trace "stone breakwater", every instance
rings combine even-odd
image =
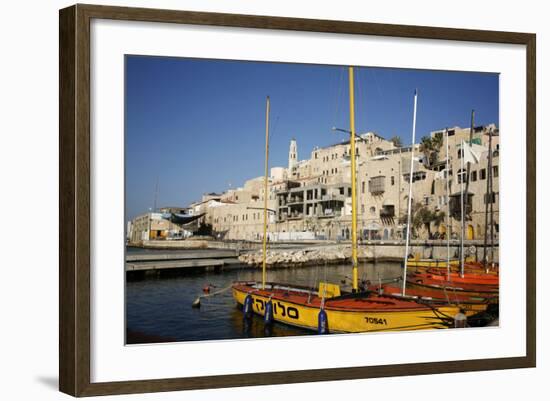
[[[310,265],[322,263],[340,263],[351,260],[351,246],[349,245],[338,245],[297,249],[289,249],[285,250],[281,249],[272,249],[267,251],[266,256],[266,264],[270,267],[283,267],[305,265]],[[246,253],[239,256],[239,261],[250,266],[261,266],[263,258],[261,250]],[[358,259],[363,260],[369,260],[374,258],[373,251],[361,245],[358,249]]]
[[[351,261],[351,243],[337,244],[308,246],[292,249],[268,249],[266,261],[268,267],[286,267],[334,263],[343,263]],[[403,262],[405,243],[383,243],[371,244],[359,244],[358,249],[358,257],[359,261]],[[426,242],[415,241],[410,245],[409,255],[420,258],[426,258],[443,260],[447,259],[447,247],[444,241],[430,243]],[[262,251],[260,249],[243,252],[239,257],[239,262],[252,266],[262,266]],[[472,257],[476,260],[482,260],[483,254],[483,244],[469,240],[466,244],[465,256]],[[460,247],[458,241],[454,241],[450,248],[450,257],[457,258],[460,254]],[[494,260],[498,263],[498,247],[495,247]]]

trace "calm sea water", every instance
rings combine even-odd
[[[261,270],[242,267],[217,273],[211,272],[195,272],[166,277],[151,276],[141,279],[127,281],[126,288],[127,343],[145,343],[171,341],[184,341],[234,339],[252,337],[309,335],[313,332],[275,323],[270,331],[266,332],[261,318],[255,316],[250,323],[243,322],[242,312],[237,308],[230,289],[218,295],[201,299],[201,308],[191,308],[192,303],[202,292],[203,287],[209,284],[215,287],[212,292],[229,287],[235,280],[261,280]],[[352,272],[350,265],[338,265],[316,266],[271,270],[268,271],[268,281],[272,281],[310,286],[316,286],[320,280],[338,283]],[[361,279],[375,281],[379,279],[398,278],[403,272],[397,263],[379,263],[377,264],[363,264],[359,266],[359,275]],[[349,278],[341,288],[349,287]]]

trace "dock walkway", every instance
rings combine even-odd
[[[160,251],[150,252],[142,252],[130,253],[126,255],[126,263],[125,268],[126,272],[141,272],[192,268],[194,269],[201,268],[206,270],[210,269],[219,270],[226,266],[236,265],[239,264],[235,250],[213,249],[206,250],[197,250],[177,252],[164,252]]]

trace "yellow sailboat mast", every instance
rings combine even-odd
[[[262,261],[263,259],[262,268],[262,289],[265,289],[266,279],[266,269],[267,235],[267,226],[268,212],[267,208],[268,200],[268,166],[269,144],[269,124],[270,102],[269,95],[266,101],[266,127],[265,150],[265,164],[264,187],[264,213],[263,236],[263,254]]]
[[[354,104],[354,71],[353,67],[349,67],[349,91],[350,113],[350,137],[351,159],[351,179],[352,201],[352,279],[352,292],[358,292],[358,271],[357,248],[357,212],[356,189],[356,161],[355,138],[355,127]]]

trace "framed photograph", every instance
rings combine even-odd
[[[75,5],[60,11],[60,391],[75,396],[120,394],[533,367],[536,362],[536,277],[535,34],[86,5]]]

